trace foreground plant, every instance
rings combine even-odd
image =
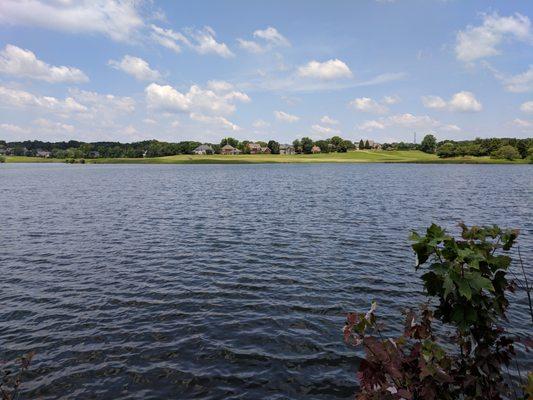
[[[422,277],[425,294],[433,298],[416,313],[410,310],[406,316],[405,330],[399,338],[385,340],[375,316],[376,303],[365,313],[349,313],[344,330],[345,342],[355,345],[363,345],[367,357],[361,361],[358,376],[362,387],[357,399],[479,399],[492,400],[510,398],[528,398],[533,395],[531,375],[523,388],[511,388],[504,376],[503,366],[508,371],[515,352],[516,339],[509,336],[498,324],[506,319],[506,311],[509,304],[506,293],[514,291],[515,285],[506,278],[512,260],[507,253],[516,241],[518,230],[503,230],[497,227],[471,227],[461,224],[462,233],[459,239],[450,236],[440,227],[433,224],[423,237],[414,231],[411,238],[414,242],[412,246],[417,256],[416,268],[424,271]],[[519,340],[524,344],[528,344],[526,340]]]

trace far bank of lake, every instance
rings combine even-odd
[[[488,157],[476,157],[468,156],[464,157],[440,158],[434,154],[430,154],[415,150],[405,151],[360,150],[341,153],[306,154],[286,155],[269,154],[241,155],[193,155],[183,154],[170,156],[149,158],[103,158],[85,159],[85,163],[114,164],[246,164],[269,163],[416,163],[449,164],[526,164],[531,162],[527,159],[508,160],[504,159],[495,159]],[[5,162],[12,163],[57,162],[64,162],[64,159],[18,156],[7,156]]]

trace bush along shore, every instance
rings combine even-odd
[[[423,289],[429,300],[416,311],[410,310],[406,312],[405,330],[399,337],[385,338],[378,320],[376,302],[367,313],[349,313],[344,330],[344,338],[348,344],[364,347],[365,357],[360,363],[358,375],[361,387],[357,396],[358,400],[381,399],[454,399],[475,400],[526,399],[533,398],[533,372],[523,375],[517,363],[513,363],[518,346],[531,347],[531,337],[511,337],[501,325],[506,319],[506,313],[509,303],[507,296],[519,284],[526,290],[533,324],[530,295],[531,289],[522,263],[523,283],[508,279],[511,266],[510,250],[518,237],[517,230],[503,230],[497,227],[468,227],[461,224],[462,233],[459,239],[449,236],[440,226],[432,225],[424,235],[412,233],[413,247],[417,257],[416,269],[422,271]],[[519,379],[508,372],[515,366]]]
[[[88,162],[126,162],[169,163],[209,163],[286,162],[386,162],[505,163],[533,163],[533,139],[496,138],[467,141],[438,141],[434,135],[426,134],[420,144],[402,142],[381,144],[368,139],[353,142],[337,136],[322,140],[313,140],[307,136],[296,140],[289,144],[285,144],[272,140],[267,142],[259,141],[238,140],[230,137],[224,138],[218,143],[202,143],[195,141],[184,141],[176,143],[162,142],[154,140],[131,143],[107,142],[86,143],[77,141],[59,142],[26,141],[20,142],[10,142],[0,141],[0,157],[6,157],[7,162],[32,162],[74,160],[84,159]],[[216,156],[232,156],[234,159],[222,158]]]

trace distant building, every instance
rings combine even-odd
[[[295,154],[295,150],[293,146],[285,144],[281,144],[283,145],[280,145],[280,155],[290,155]]]
[[[199,146],[193,150],[193,153],[199,155],[213,154],[214,153],[214,149],[209,145],[205,144]]]
[[[88,157],[91,158],[96,158],[100,157],[100,153],[97,151],[91,151],[88,153]]]
[[[251,155],[252,154],[257,154],[262,152],[262,149],[260,144],[251,142],[252,143],[247,143],[247,145],[246,145]]]
[[[49,158],[51,156],[51,152],[45,150],[39,149],[36,152],[36,156],[38,157]]]
[[[240,153],[240,151],[232,146],[228,144],[227,144],[221,148],[221,154],[226,155],[236,155]]]
[[[321,151],[321,150],[319,146],[313,145],[312,150],[311,148],[311,152],[314,154],[322,152]]]
[[[271,154],[271,149],[268,147],[261,147],[260,150],[261,153],[266,154]]]

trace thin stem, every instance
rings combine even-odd
[[[526,291],[528,299],[529,307],[532,321],[533,323],[533,306],[531,296],[531,289],[529,285],[523,262],[521,255],[520,248],[521,247],[517,246],[518,256],[519,254],[519,260],[524,278],[525,283],[526,287]]]

